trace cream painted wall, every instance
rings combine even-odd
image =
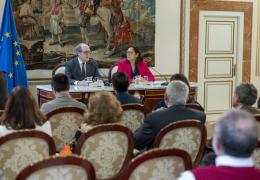
[[[156,29],[155,52],[155,65],[154,69],[163,74],[171,74],[179,72],[179,57],[180,35],[180,4],[181,0],[158,0],[160,1],[155,0],[156,2]],[[33,76],[34,78],[37,74],[41,74],[41,77],[50,77],[50,72],[42,71],[31,71],[27,74],[29,78]],[[2,19],[2,9],[4,5],[5,0],[0,0],[0,19]],[[154,71],[155,76],[159,74]]]

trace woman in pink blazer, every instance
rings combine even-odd
[[[146,76],[148,77],[148,81],[155,81],[154,75],[152,74],[147,65],[147,61],[144,60],[141,55],[140,51],[135,47],[129,47],[127,51],[127,58],[125,59],[121,59],[118,64],[118,72],[123,72],[127,75],[130,82],[132,82],[134,76],[140,75],[142,77]]]

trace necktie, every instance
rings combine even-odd
[[[85,79],[86,75],[84,65],[85,67],[85,63],[82,63],[82,68],[81,72],[82,74],[82,78]]]

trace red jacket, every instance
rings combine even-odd
[[[138,71],[139,73],[142,77],[147,76],[148,76],[148,80],[151,81],[155,81],[154,75],[152,74],[147,65],[147,61],[144,60],[140,61],[137,65]],[[130,62],[126,59],[121,59],[118,64],[118,72],[124,72],[128,77],[130,82],[131,82],[133,78],[131,72],[132,70]]]
[[[256,167],[238,167],[218,166],[208,166],[210,167],[201,168],[197,168],[192,170],[192,172],[194,175],[196,180],[241,180],[259,180],[260,178],[260,170],[255,168]]]

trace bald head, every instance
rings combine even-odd
[[[214,138],[213,145],[217,154],[221,153],[224,154],[236,157],[250,157],[253,151],[258,140],[258,134],[255,120],[249,113],[242,111],[235,110],[231,110],[223,114],[216,125]],[[215,145],[219,141],[220,145]]]

